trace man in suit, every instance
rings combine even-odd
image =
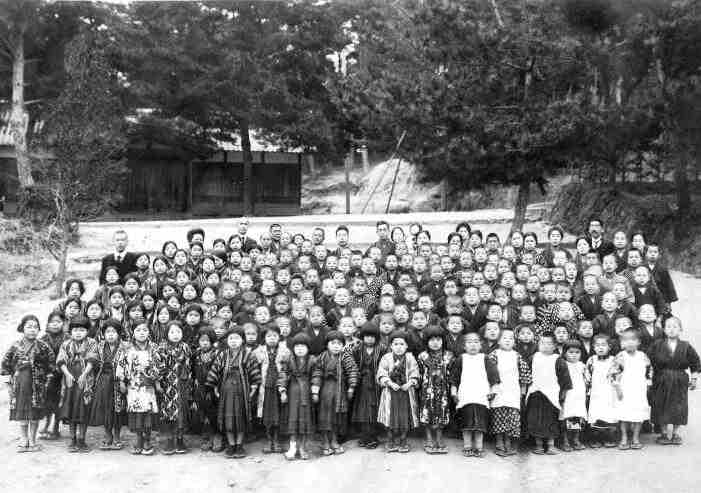
[[[244,216],[242,216],[239,221],[238,230],[238,234],[241,238],[242,250],[247,253],[254,248],[258,248],[258,243],[252,238],[247,236],[247,234],[250,222],[248,218]]]
[[[99,282],[101,285],[105,283],[105,274],[108,267],[113,266],[117,267],[120,279],[123,279],[127,274],[137,270],[136,264],[137,254],[131,252],[127,252],[128,238],[126,231],[122,230],[117,230],[113,235],[113,240],[115,252],[102,258]]]
[[[591,251],[596,252],[601,260],[607,255],[614,253],[615,249],[613,243],[604,239],[604,228],[602,220],[598,217],[594,217],[589,222],[587,239],[590,245]]]

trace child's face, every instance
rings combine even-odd
[[[656,313],[653,305],[645,304],[640,307],[638,315],[638,319],[643,322],[647,323],[651,323],[655,321],[657,317],[656,318]]]
[[[452,316],[448,318],[447,329],[451,334],[458,334],[462,333],[463,329],[463,324],[461,318],[456,316]]]
[[[483,285],[479,287],[479,292],[478,290],[480,300],[485,303],[490,301],[492,297],[492,292],[491,288],[487,285]]]
[[[621,337],[621,347],[625,350],[631,352],[637,350],[640,341],[636,334],[632,332],[625,332]]]
[[[363,308],[359,307],[353,309],[352,314],[352,319],[355,327],[360,327],[367,322],[367,317]]]
[[[233,317],[233,312],[231,307],[227,305],[225,305],[218,309],[217,315],[227,321],[231,320]]]
[[[410,288],[405,290],[405,296],[406,300],[412,303],[417,301],[419,297],[419,295],[418,291],[414,288]]]
[[[464,299],[465,303],[469,306],[476,306],[479,302],[479,293],[477,289],[467,289],[464,295]]]
[[[309,349],[307,345],[303,344],[298,344],[294,345],[293,350],[294,354],[298,357],[303,357],[307,355],[309,351]]]
[[[604,356],[608,355],[610,348],[608,343],[606,339],[602,338],[598,338],[594,340],[594,351],[597,356]]]
[[[339,330],[347,340],[348,339],[352,338],[355,332],[356,327],[352,319],[344,317],[339,324]],[[332,342],[334,341],[329,341]]]
[[[658,261],[660,252],[659,253],[659,248],[656,246],[649,246],[646,251],[645,256],[647,261],[651,263],[654,263]]]
[[[279,344],[280,338],[280,334],[272,330],[268,330],[265,335],[265,342],[266,346],[271,347],[275,347]]]
[[[278,318],[276,322],[280,331],[280,337],[288,337],[291,331],[290,321],[286,317],[284,318]]]
[[[531,305],[526,305],[528,306],[523,306],[521,309],[521,319],[526,322],[531,323],[535,321],[536,315],[535,308]]]
[[[105,330],[103,334],[106,341],[111,344],[115,343],[118,340],[119,336],[115,328],[111,326],[110,326],[105,329]]]
[[[366,283],[364,279],[360,278],[356,278],[353,283],[353,290],[354,294],[358,295],[362,295],[365,294],[366,288]]]
[[[612,291],[615,296],[617,301],[619,302],[624,300],[627,296],[626,289],[625,285],[621,283],[615,283],[613,286]]]
[[[240,348],[243,343],[243,340],[240,334],[236,333],[232,333],[227,336],[227,343],[228,347],[232,349],[236,349]]]
[[[101,317],[102,311],[99,305],[95,304],[90,304],[87,310],[87,315],[89,319],[94,320],[96,320]]]
[[[139,306],[133,306],[129,311],[129,316],[132,320],[143,317],[143,313],[141,307]]]
[[[244,331],[244,335],[246,343],[249,344],[254,344],[257,342],[258,338],[258,333],[256,328],[252,326],[247,326]]]
[[[526,291],[525,286],[522,284],[515,284],[512,289],[512,299],[517,302],[521,302],[521,301],[525,300],[527,294]]]
[[[63,320],[59,317],[53,316],[48,322],[47,327],[47,331],[51,333],[58,333],[62,331],[63,329]]]
[[[605,256],[602,262],[602,266],[605,272],[610,273],[614,272],[615,271],[617,267],[617,263],[614,257],[612,256]]]
[[[555,344],[551,337],[541,337],[539,341],[538,347],[540,352],[546,355],[550,355],[554,353]]]
[[[202,295],[202,301],[205,303],[209,304],[213,303],[216,299],[216,295],[212,289],[207,288],[203,290]]]
[[[316,327],[322,324],[324,320],[323,312],[320,308],[316,307],[309,311],[309,319],[311,324]]]
[[[289,308],[289,304],[286,300],[283,299],[276,301],[274,305],[275,310],[277,313],[284,314],[288,312]]]
[[[427,326],[427,318],[425,313],[421,311],[417,311],[413,313],[411,322],[414,327],[420,330]]]
[[[326,279],[322,282],[322,286],[321,289],[323,294],[328,297],[332,297],[335,295],[336,291],[336,286],[333,280],[331,279]]]
[[[171,325],[168,330],[168,340],[173,343],[177,343],[181,341],[182,339],[182,331],[180,327],[176,325]]]
[[[186,314],[186,323],[191,326],[194,326],[200,323],[201,317],[199,313],[195,311],[191,311]]]
[[[195,299],[197,296],[197,292],[194,286],[190,285],[186,285],[183,289],[182,295],[184,299],[191,300]]]
[[[345,306],[348,304],[349,298],[348,291],[344,289],[339,289],[334,296],[334,301],[337,305],[341,306]]]
[[[262,306],[256,308],[254,314],[254,319],[257,323],[262,324],[269,322],[270,316],[268,309]]]
[[[558,344],[562,344],[568,340],[569,336],[569,334],[567,328],[562,326],[559,326],[555,328],[554,333],[557,345]]]
[[[616,298],[614,294],[610,292],[608,292],[602,297],[601,304],[603,311],[611,313],[617,308],[617,302]]]
[[[211,347],[211,342],[209,337],[205,335],[202,335],[198,340],[198,344],[199,348],[205,351],[209,350]]]
[[[465,336],[465,349],[466,353],[471,355],[478,354],[481,349],[481,344],[479,336],[475,333],[470,333]]]
[[[380,322],[379,327],[380,332],[384,335],[389,335],[394,329],[394,323],[390,320],[384,320]]]
[[[171,295],[173,296],[168,297],[167,302],[168,307],[175,310],[179,310],[181,305],[177,297],[178,296]]]
[[[225,325],[222,320],[219,322],[211,324],[214,331],[217,338],[217,339],[221,339],[226,331],[226,329]]]
[[[155,299],[149,295],[150,296],[143,296],[142,299],[142,305],[143,303],[145,309],[149,311],[152,311],[155,305]]]
[[[133,337],[136,341],[141,343],[145,342],[148,338],[149,334],[149,330],[146,324],[141,324],[134,328],[133,333]]]
[[[109,298],[111,306],[117,308],[121,307],[124,303],[124,298],[121,293],[113,293]]]
[[[583,286],[586,293],[591,296],[598,294],[599,290],[599,285],[596,278],[593,276],[588,276],[584,278]]]
[[[493,342],[499,340],[500,331],[498,323],[492,323],[488,322],[485,327],[485,331],[484,336],[487,341]]]
[[[437,351],[441,349],[443,345],[443,341],[441,337],[430,337],[427,343],[429,349],[433,351]]]
[[[638,286],[644,286],[648,284],[649,280],[649,274],[646,268],[642,267],[638,267],[634,272],[634,280]]]
[[[677,319],[673,318],[669,318],[665,323],[664,328],[664,333],[668,338],[675,339],[679,337],[682,331],[681,325]]]
[[[403,324],[408,322],[409,318],[409,313],[406,307],[402,305],[395,307],[394,314],[394,318],[398,324],[399,323]]]
[[[560,268],[553,268],[551,272],[551,279],[555,282],[561,282],[565,280],[565,274],[564,269]]]
[[[524,343],[530,343],[534,341],[534,334],[532,330],[528,327],[523,327],[519,330],[518,334],[518,338],[519,342]]]
[[[373,335],[364,335],[363,338],[363,344],[370,347],[374,346],[376,343],[376,337]]]
[[[335,355],[340,353],[343,349],[344,346],[342,342],[336,339],[328,341],[327,345],[327,349],[328,349],[330,353]]]
[[[397,337],[391,342],[391,349],[394,354],[400,356],[406,353],[407,345],[406,341],[403,338]]]
[[[261,286],[261,293],[265,296],[271,296],[274,294],[275,290],[275,285],[274,281],[270,280],[264,280]]]
[[[501,335],[499,339],[499,348],[503,350],[508,351],[512,350],[515,344],[515,339],[514,335],[512,331],[504,331]]]
[[[593,327],[591,321],[583,321],[579,323],[577,334],[583,339],[591,339],[593,336]]]
[[[581,357],[581,351],[577,348],[572,347],[567,350],[565,354],[566,361],[570,363],[574,363],[580,361]]]
[[[527,279],[526,283],[526,287],[528,292],[533,293],[537,293],[540,289],[540,283],[539,279],[535,276],[531,276]]]
[[[505,307],[508,303],[509,301],[509,297],[506,291],[502,290],[500,290],[496,292],[495,297],[495,302],[497,302],[501,307]]]
[[[105,277],[106,283],[111,284],[117,283],[119,276],[117,271],[113,269],[110,269],[106,272]]]
[[[620,318],[616,320],[614,325],[614,329],[617,335],[622,336],[625,330],[631,328],[631,322],[629,319],[625,318]]]
[[[557,297],[557,289],[555,285],[553,284],[548,284],[544,286],[543,291],[543,298],[549,303],[556,301]]]
[[[500,321],[502,317],[502,310],[499,306],[495,305],[490,305],[488,309],[487,318],[489,320],[496,321]]]
[[[560,303],[558,307],[558,316],[561,321],[567,322],[573,320],[575,317],[574,309],[571,303],[565,301]]]

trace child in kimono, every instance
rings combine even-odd
[[[580,438],[586,422],[587,413],[586,404],[586,390],[590,380],[590,376],[587,371],[586,366],[581,360],[582,346],[578,340],[570,340],[563,346],[563,358],[565,359],[572,384],[572,388],[567,390],[560,414],[562,434],[561,449],[566,452],[585,450]]]
[[[137,321],[134,327],[132,344],[125,350],[117,365],[116,378],[118,379],[121,393],[126,394],[127,402],[128,423],[130,430],[136,434],[136,442],[130,452],[135,455],[153,455],[154,451],[151,442],[151,430],[157,421],[159,409],[156,395],[161,393],[160,380],[164,370],[164,365],[156,344],[149,341],[149,331],[146,321],[142,319]]]
[[[688,391],[696,388],[699,373],[701,369],[701,362],[698,354],[688,341],[681,340],[680,335],[682,331],[681,321],[676,317],[670,317],[665,322],[664,331],[665,339],[654,342],[648,352],[651,361],[653,374],[653,383],[651,395],[652,413],[652,421],[661,427],[661,434],[656,443],[679,445],[683,442],[678,432],[680,426],[686,425],[688,420]]]
[[[544,454],[553,455],[557,454],[554,443],[556,438],[560,435],[559,415],[565,396],[566,391],[573,388],[566,363],[555,351],[555,338],[552,332],[544,332],[539,339],[539,351],[533,355],[531,368],[532,374],[532,382],[526,397],[526,422],[529,435],[535,438],[534,454]]]
[[[38,421],[44,416],[46,407],[46,385],[48,376],[54,369],[55,356],[50,346],[45,342],[38,339],[40,328],[39,319],[33,315],[26,315],[21,320],[16,330],[22,334],[21,339],[13,343],[5,354],[0,365],[0,375],[7,378],[6,382],[9,396],[10,421],[20,421],[21,441],[17,448],[17,452],[35,452],[41,450],[41,446],[36,443],[36,435],[38,427]]]
[[[244,345],[244,331],[239,327],[229,331],[226,337],[226,347],[221,349],[215,358],[207,377],[206,385],[214,389],[215,396],[219,399],[217,415],[219,429],[226,434],[228,445],[225,452],[227,458],[242,458],[246,456],[243,444],[246,433],[250,431],[253,416],[251,406],[261,381],[260,367],[251,350]]]
[[[280,395],[277,388],[278,376],[278,366],[280,359],[289,358],[289,350],[286,345],[280,341],[280,331],[277,325],[271,324],[266,327],[263,336],[265,341],[253,351],[253,355],[260,366],[262,390],[258,392],[257,410],[256,417],[261,420],[266,432],[268,443],[263,449],[263,454],[277,453],[282,452],[279,437],[280,429],[284,424],[283,406],[280,401]]]
[[[410,430],[418,427],[419,423],[415,390],[419,385],[420,376],[417,362],[408,349],[407,333],[403,331],[393,331],[389,338],[390,352],[384,355],[380,361],[377,373],[377,382],[382,388],[379,405],[378,422],[386,428],[388,433],[388,441],[386,447],[388,453],[395,452],[406,453],[410,451],[406,436]]]
[[[594,354],[587,360],[587,370],[590,376],[588,409],[587,420],[591,433],[589,445],[593,448],[599,448],[603,446],[609,448],[616,447],[615,434],[618,423],[614,407],[617,398],[612,379],[612,369],[615,357],[610,354],[610,337],[605,334],[598,334],[593,337],[593,346]]]
[[[349,354],[343,351],[345,344],[345,337],[339,330],[329,331],[326,337],[327,349],[317,357],[317,364],[312,377],[312,388],[319,389],[317,394],[312,393],[312,399],[319,402],[317,420],[317,431],[322,435],[321,454],[327,456],[335,454],[339,455],[345,452],[344,448],[339,444],[338,437],[345,435],[348,421],[348,413],[349,403],[353,397],[358,380],[358,369],[354,360]]]
[[[386,352],[385,346],[379,343],[380,335],[378,326],[371,322],[367,322],[361,328],[358,335],[362,343],[346,347],[346,351],[353,357],[359,372],[359,380],[352,404],[351,421],[358,426],[361,435],[358,441],[359,446],[368,449],[374,449],[379,445],[377,429],[378,425],[377,421],[381,387],[377,383],[376,376],[380,360]]]
[[[450,385],[449,376],[454,357],[453,353],[444,349],[444,330],[438,326],[429,326],[422,331],[427,349],[418,355],[418,362],[421,378],[421,385],[419,419],[425,428],[426,440],[424,447],[424,451],[429,454],[447,454],[447,447],[443,441],[443,429],[450,423]]]
[[[70,424],[71,441],[69,447],[69,452],[89,452],[89,448],[84,440],[90,416],[90,405],[93,397],[95,377],[94,373],[99,361],[96,340],[87,337],[88,325],[87,319],[82,316],[78,316],[69,323],[71,338],[62,344],[57,357],[56,365],[63,374],[62,400],[59,413],[61,420]]]
[[[115,375],[115,368],[124,350],[128,347],[127,343],[121,341],[122,324],[114,319],[108,319],[103,326],[103,339],[97,343],[98,365],[94,396],[91,407],[89,420],[90,426],[104,426],[104,437],[99,449],[104,450],[120,450],[123,446],[121,440],[121,429],[126,423],[126,406],[125,397],[119,390]]]
[[[198,348],[193,355],[192,360],[193,409],[196,413],[201,427],[201,451],[207,451],[220,452],[224,450],[223,442],[217,431],[217,405],[212,388],[206,386],[206,380],[217,352],[215,347],[216,335],[211,329],[204,328],[199,330],[198,343]]]
[[[312,375],[316,367],[316,358],[310,354],[310,339],[305,333],[298,333],[289,341],[293,351],[286,357],[278,359],[278,390],[280,394],[280,403],[287,404],[288,412],[287,432],[290,436],[289,448],[285,455],[286,460],[294,460],[299,452],[299,459],[308,460],[307,441],[314,432],[314,424],[312,418],[312,393],[318,393],[318,389],[312,389],[311,382]]]
[[[160,409],[160,423],[166,442],[163,451],[164,455],[182,454],[187,452],[187,447],[184,441],[184,433],[187,423],[191,390],[191,357],[190,346],[183,341],[183,332],[182,325],[177,321],[170,321],[168,327],[167,342],[161,344],[159,351],[164,368],[160,381],[163,394]]]
[[[648,388],[651,384],[650,377],[651,364],[648,356],[639,350],[640,336],[637,330],[630,328],[625,330],[621,336],[621,344],[622,350],[615,358],[612,370],[614,378],[614,384],[618,398],[615,402],[614,406],[620,426],[621,437],[618,449],[623,450],[638,450],[644,448],[639,438],[642,423],[650,417],[650,408],[647,397]],[[629,443],[628,430],[632,435]]]
[[[499,390],[490,403],[490,433],[495,434],[496,444],[496,454],[502,457],[511,456],[517,453],[516,446],[521,434],[521,400],[531,382],[531,372],[527,360],[515,350],[515,336],[513,331],[507,329],[502,331],[499,341],[499,347],[488,356],[496,364],[500,382]]]
[[[487,431],[489,419],[489,403],[493,398],[496,390],[495,386],[500,383],[498,369],[496,363],[481,352],[482,346],[478,333],[467,333],[465,337],[465,352],[454,362],[451,373],[451,394],[456,403],[456,410],[460,414],[463,433],[463,455],[467,457],[484,457],[483,441],[484,435]]]
[[[58,411],[61,393],[62,373],[54,366],[52,371],[47,375],[46,390],[46,418],[43,429],[39,433],[39,438],[46,440],[55,440],[60,438],[59,428],[60,422],[58,415]],[[49,315],[46,328],[46,333],[39,339],[49,345],[54,355],[54,360],[59,351],[62,344],[66,341],[69,336],[65,334],[63,329],[65,321],[65,316],[63,312],[55,311]],[[49,428],[52,423],[52,431],[49,433]]]

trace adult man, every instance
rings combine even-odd
[[[250,222],[246,216],[242,216],[239,221],[238,228],[238,234],[241,239],[242,250],[247,253],[252,249],[258,246],[257,242],[252,238],[248,237],[247,234]]]
[[[615,248],[612,242],[607,241],[603,238],[604,232],[603,222],[600,218],[594,217],[589,221],[587,238],[589,242],[591,250],[597,253],[601,261],[605,256],[614,252]]]
[[[324,244],[325,236],[325,231],[323,228],[319,227],[315,227],[312,233],[312,241],[315,246],[318,245],[322,245]]]
[[[136,263],[137,255],[126,250],[128,243],[128,234],[123,230],[117,230],[113,235],[113,240],[115,252],[102,258],[99,280],[100,285],[105,283],[105,274],[108,267],[113,266],[117,267],[120,280],[129,273],[137,270]]]
[[[333,255],[341,257],[341,253],[344,249],[349,248],[349,232],[348,227],[344,225],[339,225],[336,230],[336,238],[337,248],[329,252]]]
[[[276,250],[279,250],[281,235],[282,237],[282,226],[277,223],[272,223],[269,228],[270,235],[275,246]]]
[[[389,239],[390,226],[388,222],[384,221],[378,221],[376,224],[376,232],[379,239],[375,242],[370,244],[366,252],[366,256],[372,247],[378,247],[382,253],[383,260],[387,255],[395,253],[395,243]]]

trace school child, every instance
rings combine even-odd
[[[56,359],[56,366],[63,374],[62,401],[60,406],[59,415],[62,421],[70,424],[71,441],[69,447],[69,452],[90,452],[85,440],[85,435],[89,421],[90,405],[93,397],[95,377],[94,372],[98,363],[97,344],[95,340],[87,337],[87,320],[83,317],[76,317],[69,325],[71,339],[66,341],[62,344]]]
[[[171,321],[168,325],[167,341],[161,344],[159,348],[160,357],[165,369],[160,379],[161,386],[163,393],[160,409],[160,424],[165,440],[165,445],[162,450],[164,455],[181,454],[188,452],[183,437],[187,422],[191,397],[191,352],[190,347],[183,339],[183,332],[181,323],[177,321]]]
[[[559,355],[564,357],[564,346],[570,339],[568,328],[561,325],[555,327],[553,332],[555,339],[555,353]]]
[[[182,329],[183,335],[183,341],[190,346],[191,351],[197,348],[197,343],[196,339],[202,326],[203,311],[201,306],[197,303],[192,303],[187,305],[182,309],[183,317]]]
[[[104,307],[110,306],[111,290],[116,287],[120,287],[121,289],[118,267],[114,266],[108,266],[105,271],[105,283],[98,287],[93,296],[93,299],[101,302]],[[124,296],[124,292],[122,290],[122,296]]]
[[[515,349],[515,336],[512,330],[507,329],[502,331],[499,340],[499,347],[488,356],[496,365],[500,380],[499,389],[494,398],[490,403],[490,420],[489,431],[496,436],[496,454],[503,457],[515,455],[517,453],[516,446],[521,434],[521,402],[531,381],[531,372],[527,361]]]
[[[405,453],[409,452],[407,437],[408,432],[419,426],[417,405],[415,390],[418,386],[420,376],[417,363],[412,354],[407,352],[408,346],[405,332],[393,331],[389,338],[391,352],[384,355],[380,361],[377,373],[377,382],[382,388],[379,405],[378,416],[378,422],[386,428],[388,433],[387,452],[396,452]]]
[[[625,330],[621,337],[622,351],[616,355],[612,371],[614,378],[614,384],[618,397],[614,404],[614,408],[620,425],[621,439],[618,447],[621,451],[631,449],[638,450],[644,447],[639,439],[642,423],[650,418],[650,408],[647,397],[651,367],[649,357],[638,349],[640,342],[640,337],[637,330],[630,328]],[[632,434],[630,442],[628,432]]]
[[[443,429],[450,423],[450,369],[454,359],[453,354],[445,349],[443,344],[444,330],[438,326],[428,326],[423,333],[426,349],[419,354],[417,359],[421,378],[419,413],[419,422],[425,426],[426,440],[423,450],[429,454],[445,454],[448,450],[443,440]]]
[[[201,297],[201,305],[203,309],[203,320],[207,322],[212,318],[217,315],[218,309],[217,299],[215,289],[210,286],[206,286],[202,288]]]
[[[616,298],[617,302],[616,314],[630,318],[632,320],[636,320],[638,310],[636,306],[627,299],[626,285],[621,282],[614,282],[612,290]]]
[[[132,455],[153,455],[154,450],[151,444],[151,429],[157,424],[159,409],[156,395],[162,393],[160,379],[165,369],[157,345],[149,340],[149,330],[145,320],[139,320],[134,327],[132,343],[123,353],[116,370],[116,377],[119,381],[120,393],[126,394],[127,406],[128,424],[131,431],[136,434],[136,441],[131,451]]]
[[[567,366],[573,388],[567,390],[560,414],[562,433],[561,449],[565,452],[584,450],[585,448],[581,441],[581,434],[585,427],[587,414],[586,403],[586,390],[590,380],[590,376],[587,371],[586,366],[581,360],[582,351],[580,342],[576,340],[570,340],[565,343],[562,354]]]
[[[88,321],[88,337],[94,339],[98,342],[102,340],[102,324],[104,320],[104,312],[102,304],[96,300],[92,300],[86,304],[85,314]]]
[[[603,294],[601,298],[601,303],[602,313],[596,316],[592,322],[594,335],[602,333],[607,335],[612,338],[616,337],[614,322],[615,324],[616,310],[618,303],[614,293],[609,291]]]
[[[553,455],[557,454],[554,442],[560,436],[559,423],[559,415],[565,396],[566,391],[572,389],[572,384],[566,362],[555,352],[555,338],[551,332],[546,332],[540,335],[538,346],[539,350],[533,356],[531,368],[532,374],[532,383],[526,396],[526,416],[527,428],[529,435],[535,438],[534,454],[544,454]]]
[[[45,406],[46,418],[43,429],[38,434],[39,438],[45,440],[55,440],[60,438],[59,426],[60,422],[58,414],[61,390],[61,373],[52,363],[52,370],[47,376],[46,387]],[[65,320],[65,316],[62,312],[54,311],[49,316],[47,322],[46,333],[39,339],[50,347],[53,354],[53,360],[59,352],[61,345],[70,337],[63,332],[63,327]],[[49,427],[53,422],[52,431],[49,433]]]
[[[351,315],[351,307],[349,306],[350,298],[350,292],[345,288],[342,287],[337,289],[334,295],[334,305],[325,315],[326,322],[330,328],[335,328],[342,317]]]
[[[259,325],[259,326],[254,323],[249,323],[243,324],[242,328],[244,333],[244,344],[247,349],[253,350],[257,348],[259,343],[259,329],[264,330],[267,326],[268,322],[264,323]]]
[[[330,329],[325,323],[322,308],[315,305],[310,308],[308,317],[309,325],[308,329],[304,331],[309,339],[309,351],[312,356],[317,356],[325,350],[326,344],[326,337]],[[340,317],[335,324],[337,328],[340,322],[343,317]],[[348,316],[350,316],[350,312],[349,310]],[[350,318],[351,324],[352,322],[352,318]]]
[[[308,460],[307,442],[314,432],[314,424],[312,420],[312,391],[318,393],[318,389],[311,389],[311,379],[316,367],[316,358],[310,354],[309,349],[310,344],[309,337],[302,332],[294,336],[291,341],[292,351],[287,357],[278,359],[278,388],[281,404],[287,404],[288,413],[287,432],[290,436],[289,449],[284,455],[287,460],[294,460],[298,453],[301,460]]]
[[[665,337],[663,329],[658,323],[657,316],[653,305],[649,304],[644,304],[639,308],[637,328],[639,330],[641,339],[640,350],[646,352],[653,343]]]
[[[610,337],[605,334],[598,334],[593,337],[594,354],[587,361],[587,371],[591,377],[588,390],[589,396],[587,420],[591,431],[589,444],[593,448],[599,448],[603,446],[609,448],[616,447],[615,434],[618,423],[615,408],[617,398],[612,378],[612,370],[615,358],[610,352]]]
[[[517,340],[516,345],[516,349],[519,354],[528,364],[530,366],[533,356],[538,350],[538,345],[535,339],[535,332],[532,325],[525,323],[521,323],[515,328],[515,333]]]
[[[35,452],[41,450],[42,446],[36,443],[36,437],[39,420],[45,416],[46,410],[46,386],[48,377],[54,369],[55,356],[50,346],[45,342],[38,339],[40,328],[39,319],[33,315],[26,315],[21,319],[16,331],[22,334],[21,338],[13,343],[3,357],[0,367],[0,375],[7,378],[6,382],[9,397],[10,421],[20,421],[21,441],[17,448],[17,452]]]
[[[206,385],[214,389],[215,396],[219,399],[217,416],[218,426],[221,431],[226,433],[228,444],[225,454],[227,458],[242,458],[246,456],[243,446],[245,435],[250,431],[253,417],[252,404],[261,381],[260,368],[250,349],[244,346],[244,334],[241,328],[229,329],[226,338],[226,347],[221,349],[215,358],[207,377]]]
[[[64,315],[65,319],[63,328],[66,335],[70,337],[70,332],[69,327],[70,321],[77,317],[81,316],[81,302],[78,298],[73,298],[66,301]]]
[[[680,339],[682,328],[681,321],[676,317],[671,317],[666,320],[664,329],[665,339],[653,342],[648,352],[651,361],[653,376],[653,382],[651,396],[652,411],[651,420],[661,428],[661,433],[656,442],[665,445],[670,444],[679,445],[683,442],[679,432],[680,426],[686,426],[688,419],[688,391],[696,388],[699,373],[701,369],[701,362],[695,349],[686,341]]]
[[[498,347],[498,342],[501,330],[498,322],[492,321],[488,321],[484,326],[481,332],[482,337],[481,344],[481,350],[486,356]]]
[[[107,292],[107,303],[103,302],[103,306],[106,307],[104,316],[107,318],[113,318],[118,320],[123,323],[126,321],[125,293],[123,288],[118,285],[110,288]],[[122,336],[126,337],[126,333]]]
[[[217,426],[217,403],[212,389],[206,386],[206,380],[217,352],[215,345],[217,339],[213,330],[208,328],[201,328],[198,335],[198,347],[193,354],[191,366],[192,370],[193,402],[191,406],[195,414],[201,434],[201,451],[207,451],[220,452],[224,450],[222,438],[218,433]]]
[[[576,338],[581,344],[581,360],[586,363],[594,353],[593,342],[593,328],[591,320],[580,320],[578,324]]]
[[[350,345],[357,344],[360,342],[355,335],[357,331],[356,326],[356,322],[353,318],[349,317],[343,317],[339,324],[338,330],[343,337],[344,341],[344,348]],[[361,326],[368,321],[364,317],[358,317],[358,322],[362,321]],[[358,310],[362,311],[362,308],[357,308],[353,310]],[[327,340],[327,346],[328,344],[328,338]]]
[[[338,442],[338,437],[346,434],[349,404],[352,400],[358,381],[358,368],[351,355],[343,351],[345,339],[342,333],[338,331],[332,331],[327,334],[327,349],[317,357],[317,364],[312,376],[311,387],[318,390],[318,394],[312,393],[313,400],[319,402],[317,421],[317,430],[322,435],[321,454],[325,456],[342,454],[346,451]]]
[[[460,415],[463,434],[463,455],[467,457],[484,457],[483,441],[484,435],[487,431],[489,420],[489,402],[493,399],[495,392],[495,386],[500,383],[497,365],[483,353],[480,338],[476,333],[469,333],[465,335],[465,351],[453,364],[451,372],[451,394],[456,403],[457,411]]]
[[[132,301],[126,305],[125,311],[125,315],[122,321],[123,335],[124,339],[128,341],[131,340],[134,325],[137,320],[145,319],[143,315],[143,310],[140,301]]]
[[[168,278],[167,272],[169,267],[169,260],[163,256],[158,256],[153,260],[152,269],[149,270],[146,278],[142,280],[142,289],[145,291],[152,290],[156,293],[160,293]]]
[[[269,325],[263,333],[263,343],[252,352],[260,367],[262,389],[258,393],[256,416],[262,423],[265,428],[268,441],[268,445],[263,447],[263,454],[277,453],[282,452],[279,435],[281,427],[285,425],[285,419],[283,406],[280,400],[277,384],[278,378],[278,365],[280,360],[289,357],[289,349],[280,339],[280,330],[277,325]]]
[[[655,308],[660,324],[664,315],[669,315],[670,308],[659,289],[653,285],[651,278],[650,272],[646,266],[640,266],[635,269],[634,274],[634,284],[632,288],[635,306],[639,307],[645,304],[652,304]]]
[[[124,396],[120,393],[115,376],[115,367],[127,345],[121,338],[122,327],[118,320],[108,318],[103,327],[104,338],[97,343],[98,367],[95,382],[94,396],[91,405],[89,422],[90,426],[103,426],[105,439],[100,444],[100,450],[121,450],[123,446],[121,439],[121,429],[126,423],[126,402]]]

